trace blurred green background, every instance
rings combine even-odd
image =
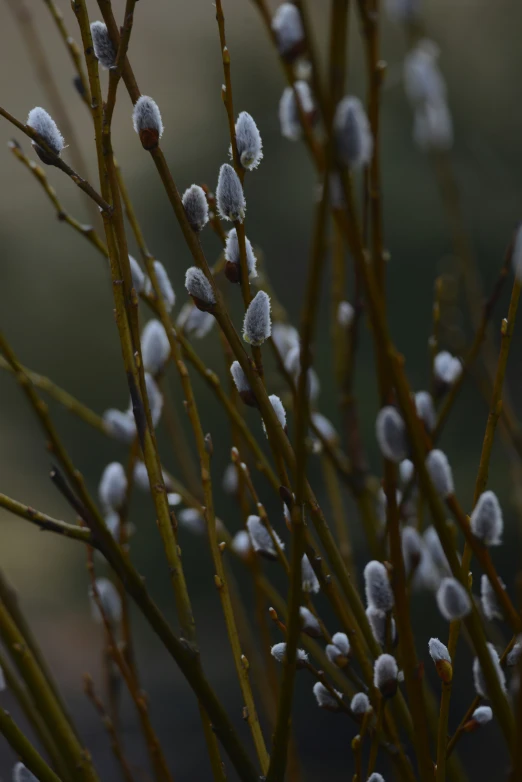
[[[5,146],[15,130],[1,120],[0,191],[1,327],[26,366],[49,376],[97,412],[127,405],[127,390],[112,308],[111,286],[103,257],[67,226],[58,222],[41,188]],[[429,36],[438,42],[455,126],[455,146],[450,156],[462,199],[464,223],[487,290],[491,290],[520,211],[522,151],[522,112],[519,91],[522,51],[519,44],[522,8],[512,0],[453,3],[434,0],[423,4],[423,17]],[[382,150],[386,245],[391,253],[388,276],[389,314],[396,343],[406,356],[408,373],[414,389],[427,388],[434,278],[442,272],[455,270],[451,234],[431,161],[412,145],[412,117],[401,83],[404,36],[400,27],[384,17],[382,55],[389,65],[382,101]],[[247,177],[247,234],[263,251],[267,271],[293,322],[297,321],[305,278],[316,179],[305,149],[280,137],[276,107],[285,82],[260,20],[250,0],[224,0],[228,42],[231,53],[235,109],[251,112],[262,133],[265,157],[258,171]],[[141,90],[159,102],[166,130],[162,144],[180,190],[195,182],[215,187],[219,166],[228,159],[228,130],[221,98],[222,73],[214,5],[210,0],[143,0],[137,4],[130,56]],[[90,620],[83,548],[42,533],[1,511],[0,565],[13,583],[101,770],[101,779],[117,779],[106,734],[82,692],[81,675],[91,671],[101,692],[101,629]],[[164,741],[176,780],[210,780],[195,700],[181,676],[136,615],[138,659],[155,726]],[[114,146],[151,250],[166,266],[178,296],[177,311],[186,298],[182,278],[191,261],[161,184],[131,125],[131,105],[122,87],[114,118]],[[50,457],[33,415],[10,375],[0,375],[0,491],[70,521],[71,513],[49,482]],[[247,734],[206,543],[181,530],[181,545],[206,669],[248,743]],[[295,731],[306,781],[350,779],[352,726],[343,718],[317,709],[305,673],[297,683]],[[10,3],[0,0],[1,104],[22,120],[35,104],[52,109],[24,46]],[[454,467],[457,488],[465,508],[469,509],[487,414],[487,406],[470,380],[458,402],[442,441]],[[91,121],[72,84],[72,66],[42,1],[26,0],[87,163],[84,173],[95,181],[96,164]],[[175,621],[166,565],[149,499],[138,494],[130,516],[137,530],[132,549],[134,560],[171,620]],[[74,460],[93,492],[107,462],[127,459],[124,447],[110,442],[52,404],[52,413]],[[489,485],[499,494],[506,517],[505,545],[493,555],[513,597],[519,556],[516,509],[506,450],[495,446]],[[204,426],[213,436],[217,511],[233,531],[240,525],[239,512],[219,487],[229,456],[229,424],[199,380],[194,379]],[[462,741],[462,757],[473,781],[501,778],[507,763],[498,727],[494,724]],[[363,326],[357,382],[363,431],[373,470],[381,469],[372,430],[378,404],[369,334]],[[315,362],[323,382],[319,408],[337,423],[329,324],[329,272],[325,274]],[[433,678],[426,644],[431,635],[448,636],[431,595],[415,596],[412,608],[419,652]],[[470,657],[464,645],[458,657],[450,727],[453,731],[473,694]],[[93,219],[82,195],[58,170],[46,171],[66,209],[85,223]],[[138,778],[146,779],[146,758],[137,732],[134,709],[124,700],[123,735]],[[364,97],[364,70],[357,24],[351,19],[349,91]],[[470,339],[470,323],[460,295],[448,316],[454,327],[447,332],[446,348]],[[520,409],[520,331],[516,330],[507,377],[516,408]],[[325,54],[329,2],[310,0],[315,36]],[[216,332],[195,345],[206,362],[225,376]],[[361,571],[368,557],[357,519],[347,500],[348,519]],[[280,508],[259,478],[259,488],[277,527],[283,529]],[[159,439],[165,466],[177,473],[172,445],[163,430]],[[0,742],[0,774],[7,779],[15,758],[5,743]],[[212,262],[220,255],[218,242],[207,228],[203,243]],[[311,460],[310,471],[319,496],[326,504],[318,461]],[[59,1],[73,37],[79,38],[68,2]],[[170,371],[171,392],[181,416],[182,400],[175,376]],[[494,315],[495,334],[507,307],[507,289]],[[251,587],[238,571],[241,588],[253,614]],[[282,383],[269,365],[270,390],[277,393]],[[8,693],[0,693],[0,702],[20,716]],[[34,157],[27,139],[15,134],[28,154]],[[239,299],[232,306],[238,328],[240,321]],[[335,631],[323,598],[317,601]],[[92,21],[98,17],[96,2],[89,3]],[[125,3],[112,3],[119,20]],[[287,588],[276,572],[274,579],[282,591]]]

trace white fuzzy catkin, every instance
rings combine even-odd
[[[280,642],[271,647],[271,653],[274,658],[279,662],[283,662],[285,658],[287,645],[286,642]],[[306,663],[308,660],[308,655],[303,649],[299,648],[296,651],[296,658],[297,662]]]
[[[236,465],[233,463],[229,463],[224,472],[222,480],[222,487],[225,493],[232,495],[235,495],[238,489],[239,485],[238,474]]]
[[[338,155],[341,161],[352,169],[357,170],[368,164],[371,159],[373,150],[373,140],[367,115],[360,100],[353,96],[345,96],[337,105],[334,118],[334,131]]]
[[[344,328],[349,328],[353,321],[355,313],[355,310],[352,304],[347,301],[341,301],[338,306],[337,313],[337,320],[338,324]]]
[[[410,481],[414,475],[415,469],[414,465],[412,461],[408,459],[405,459],[400,462],[399,467],[399,474],[402,485],[407,485]]]
[[[237,151],[243,168],[250,170],[257,168],[263,157],[261,136],[254,120],[250,114],[246,112],[241,112],[238,117],[235,127],[235,138]]]
[[[248,343],[254,346],[260,346],[271,334],[271,320],[270,309],[271,307],[270,298],[265,291],[259,291],[252,300],[249,305],[244,318],[243,327],[243,339]]]
[[[428,455],[426,459],[426,467],[436,490],[444,500],[449,496],[454,493],[454,487],[452,471],[448,460],[445,454],[440,449],[433,449]]]
[[[488,706],[480,706],[471,714],[471,719],[476,722],[479,726],[483,726],[492,720],[493,716],[492,709]]]
[[[278,420],[284,430],[286,426],[286,412],[280,398],[277,395],[273,394],[269,396],[269,400],[275,413]]]
[[[384,778],[381,774],[377,772],[373,772],[370,777],[369,776],[367,782],[385,782]]]
[[[23,763],[19,762],[13,767],[12,776],[12,782],[38,782],[37,777],[30,771],[26,767]]]
[[[111,624],[115,624],[119,622],[121,618],[122,609],[120,596],[116,588],[112,582],[105,578],[98,578],[95,583],[96,589],[101,607],[106,618]],[[104,620],[94,597],[92,586],[89,591],[92,617],[95,621],[100,623]]]
[[[163,396],[153,376],[149,372],[145,372],[145,382],[153,427],[157,427],[161,418],[163,407]]]
[[[522,225],[518,228],[515,239],[512,256],[512,263],[513,271],[518,281],[522,281]]]
[[[205,519],[203,517],[200,511],[194,508],[185,508],[177,514],[178,523],[189,531],[194,534],[201,535],[206,531]]]
[[[116,439],[125,444],[129,444],[133,441],[137,434],[135,422],[133,415],[128,411],[123,411],[111,408],[105,411],[103,415],[103,421],[108,432]]]
[[[246,525],[254,551],[269,559],[277,560],[277,552],[269,532],[259,516],[254,515],[250,515],[247,520]],[[281,549],[284,549],[284,544],[274,531],[274,535]]]
[[[251,387],[245,374],[241,366],[237,360],[232,363],[230,367],[230,372],[237,390],[241,394],[252,393]]]
[[[381,655],[375,660],[374,667],[374,684],[386,698],[395,694],[397,686],[398,675],[399,673],[397,663],[394,657],[386,653]]]
[[[236,228],[232,228],[228,234],[225,246],[225,259],[235,264],[240,265],[240,254],[239,245]],[[249,239],[245,236],[246,253],[247,267],[250,280],[257,277],[257,273],[256,266],[257,260],[253,250],[252,245]]]
[[[434,357],[434,373],[436,378],[443,383],[447,385],[452,385],[462,373],[462,365],[459,359],[453,356],[447,351],[441,351]]]
[[[330,692],[325,685],[318,681],[313,685],[313,693],[316,699],[318,707],[333,711],[339,711],[341,707],[338,701]],[[336,690],[334,690],[338,697],[342,699],[342,694]]]
[[[342,632],[336,632],[332,637],[332,643],[347,657],[350,653],[350,645],[349,640],[346,634]]]
[[[285,368],[291,375],[297,386],[301,369],[300,360],[300,347],[298,343],[288,351],[284,362]],[[315,371],[312,366],[308,371],[307,382],[307,391],[309,398],[312,403],[316,401],[320,392],[320,384],[319,379]]]
[[[182,501],[182,498],[180,494],[176,492],[171,492],[167,493],[167,501],[169,506],[174,507],[180,505]]]
[[[415,394],[415,403],[417,415],[424,423],[428,432],[432,432],[435,429],[437,417],[431,394],[426,391],[420,391]]]
[[[297,95],[297,99],[305,116],[313,117],[315,106],[312,94],[308,83],[300,79],[294,83],[294,88],[288,86],[283,92],[279,104],[279,118],[281,133],[285,138],[292,141],[296,141],[300,139],[302,135],[302,129],[295,92]]]
[[[436,595],[437,604],[442,615],[449,622],[463,618],[469,614],[471,610],[471,602],[468,594],[463,586],[454,577],[447,577],[442,580]]]
[[[292,3],[288,2],[284,2],[277,9],[272,19],[271,26],[276,38],[279,51],[282,55],[287,56],[291,55],[294,50],[299,47],[304,40],[304,31],[301,16],[297,7]]]
[[[368,606],[372,606],[380,611],[387,612],[393,608],[394,603],[394,599],[386,567],[380,562],[376,560],[372,560],[366,564],[364,571],[365,591]]]
[[[366,614],[374,637],[381,646],[385,645],[386,637],[385,639],[386,631],[386,613],[376,608],[372,604],[366,608]]]
[[[216,190],[216,201],[219,214],[223,219],[242,222],[245,216],[246,206],[243,189],[240,180],[233,167],[228,164],[223,164],[220,168]]]
[[[333,424],[325,416],[318,412],[311,413],[311,421],[325,440],[330,443],[335,443],[339,441],[339,436]]]
[[[437,532],[431,524],[425,531],[423,535],[424,541],[432,559],[435,564],[440,571],[445,574],[449,574],[450,572],[449,564],[445,554]]]
[[[239,557],[243,559],[247,557],[250,553],[252,549],[251,540],[248,532],[244,530],[239,530],[236,534],[232,540],[231,546],[233,550]]]
[[[405,92],[412,105],[421,107],[425,104],[431,104],[442,103],[446,101],[446,87],[444,79],[438,67],[437,62],[439,51],[438,47],[431,41],[423,39],[406,55],[404,62],[403,73]]]
[[[185,286],[188,292],[197,303],[201,302],[205,305],[210,307],[216,304],[216,300],[210,283],[202,270],[194,266],[188,269],[185,276]]]
[[[507,654],[506,662],[507,666],[512,667],[518,664],[519,660],[522,655],[522,642],[519,640],[513,647],[511,651]]]
[[[503,620],[503,613],[496,594],[491,584],[487,575],[483,574],[481,577],[481,604],[484,614],[489,621],[496,619]],[[506,588],[504,582],[499,577],[499,581],[504,590]]]
[[[42,107],[35,107],[29,113],[27,120],[27,125],[35,130],[41,137],[55,154],[59,156],[65,145],[64,139],[56,124],[50,115]],[[34,141],[32,143],[35,150],[42,161],[49,165],[54,165],[54,161],[45,150]]]
[[[186,189],[182,197],[182,201],[188,221],[193,230],[200,232],[209,220],[209,211],[206,196],[204,191],[199,185],[193,184]]]
[[[158,261],[154,261],[154,270],[159,290],[165,304],[166,309],[169,314],[175,305],[176,297],[169,276],[163,264]],[[152,281],[147,277],[145,285],[145,291],[148,295],[152,295],[153,291]]]
[[[296,328],[286,323],[277,322],[273,324],[272,331],[272,339],[283,360],[284,360],[292,348],[299,347],[299,334]]]
[[[137,294],[143,293],[145,286],[145,275],[136,259],[133,256],[129,255],[129,261],[131,273],[132,283],[135,289]]]
[[[422,559],[424,546],[424,542],[422,538],[415,527],[409,526],[404,526],[401,533],[401,542],[402,554],[406,575],[408,575],[418,568]]]
[[[318,593],[320,590],[320,583],[310,563],[308,556],[305,554],[302,559],[301,564],[302,588],[305,593]]]
[[[367,695],[363,692],[359,692],[354,695],[351,701],[350,706],[351,710],[354,715],[361,716],[365,714],[371,707],[369,699]]]
[[[414,127],[413,136],[415,144],[423,151],[427,151],[435,149],[442,150],[447,150],[451,148],[453,144],[453,123],[451,114],[446,103],[442,101],[434,103],[427,103],[422,107],[417,109],[414,116]]]
[[[144,328],[141,337],[141,344],[143,364],[145,371],[155,375],[164,367],[170,355],[170,343],[164,327],[160,321],[153,319],[148,322]]]
[[[100,21],[94,21],[90,26],[95,56],[104,69],[111,69],[115,65],[116,53],[108,32],[106,24]]]
[[[183,330],[185,335],[194,337],[200,339],[206,336],[211,330],[215,323],[215,319],[211,313],[200,310],[191,302],[186,302],[181,309],[176,322],[177,327]]]
[[[155,148],[158,143],[158,139],[161,138],[164,129],[160,111],[158,106],[152,98],[142,95],[134,105],[132,117],[134,130],[139,134],[141,142],[145,149],[149,150]]]
[[[470,517],[470,525],[472,533],[487,546],[493,546],[500,545],[502,541],[503,525],[503,517],[501,508],[495,493],[489,490],[481,494]]]
[[[321,637],[322,633],[319,622],[312,612],[308,608],[301,606],[299,610],[303,632],[312,637],[315,638]]]
[[[117,510],[122,506],[126,496],[127,486],[127,480],[124,468],[119,462],[112,462],[106,466],[102,475],[99,486],[98,491],[100,502],[106,510],[112,509]]]
[[[473,678],[475,688],[478,694],[484,698],[488,699],[487,686],[485,678],[478,657],[475,657],[473,664]],[[493,645],[488,642],[487,647],[497,675],[501,689],[506,693],[506,682],[505,675],[501,667],[498,653]]]
[[[451,659],[447,648],[439,639],[435,638],[430,638],[428,645],[429,649],[429,653],[434,663],[445,661],[451,663]]]
[[[375,427],[377,441],[382,454],[385,458],[397,463],[403,460],[408,454],[408,444],[405,424],[399,412],[393,406],[386,406],[381,409],[377,415]]]

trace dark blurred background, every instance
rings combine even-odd
[[[6,148],[14,129],[2,120],[0,168],[1,327],[26,366],[49,376],[100,414],[107,408],[127,406],[127,390],[113,313],[110,282],[104,260],[79,236],[56,219],[51,205],[35,181]],[[495,281],[513,228],[520,216],[522,112],[519,92],[522,51],[519,44],[522,10],[514,0],[455,3],[434,1],[422,5],[427,34],[441,46],[441,67],[447,79],[455,129],[451,161],[460,193],[465,227],[487,292]],[[403,30],[384,16],[382,55],[389,65],[382,110],[382,148],[386,246],[390,252],[388,283],[390,321],[414,388],[427,388],[434,278],[455,268],[451,234],[431,161],[412,142],[412,116],[402,88]],[[264,161],[247,180],[247,234],[263,252],[267,271],[292,321],[297,322],[304,283],[316,180],[304,147],[281,138],[276,109],[285,82],[259,17],[249,0],[225,0],[228,43],[232,58],[235,109],[249,111],[258,123],[264,143]],[[195,181],[215,186],[219,166],[228,159],[228,130],[221,98],[222,73],[214,5],[210,0],[138,2],[129,54],[142,91],[159,102],[166,130],[162,144],[180,191]],[[89,670],[101,691],[102,630],[90,618],[83,547],[42,533],[1,511],[0,565],[17,588],[22,603],[97,762],[103,780],[118,778],[104,729],[82,693],[81,675]],[[196,703],[190,690],[137,614],[135,618],[139,667],[150,699],[152,718],[168,754],[176,780],[210,780]],[[151,251],[165,264],[178,295],[177,311],[186,298],[182,277],[191,260],[153,166],[132,129],[130,100],[122,86],[114,118],[114,145]],[[35,418],[11,376],[0,375],[0,491],[68,521],[72,514],[49,482],[50,459]],[[181,545],[206,669],[247,743],[250,739],[241,718],[241,703],[205,540],[181,531]],[[315,707],[309,678],[303,673],[296,686],[295,733],[306,781],[351,779],[353,725]],[[24,46],[13,12],[17,2],[0,1],[1,103],[22,121],[35,104],[52,110]],[[464,507],[469,509],[488,408],[473,384],[468,382],[443,437]],[[92,124],[72,84],[72,66],[42,1],[26,0],[87,163],[84,174],[96,181]],[[134,561],[172,622],[176,623],[167,572],[150,499],[137,493],[130,517],[137,529],[132,549]],[[94,493],[106,463],[126,459],[126,452],[53,404],[52,413],[74,460]],[[515,495],[506,452],[498,443],[493,454],[489,485],[501,498],[506,520],[505,545],[493,555],[512,596],[519,557]],[[199,379],[194,379],[204,426],[213,436],[217,511],[233,531],[240,526],[237,508],[221,489],[220,480],[229,458],[229,425]],[[464,737],[461,756],[473,780],[501,778],[506,762],[500,733],[493,722],[482,735]],[[365,327],[357,364],[362,428],[374,471],[381,469],[372,431],[378,403],[370,338]],[[319,408],[338,423],[333,377],[326,273],[315,361],[323,382]],[[412,601],[419,653],[432,679],[426,643],[431,635],[448,636],[432,597],[424,593]],[[473,695],[470,657],[464,645],[458,656],[450,729],[454,729]],[[85,223],[93,219],[82,195],[58,170],[46,171],[66,209]],[[139,768],[147,767],[133,708],[124,698],[123,731],[130,760]],[[349,91],[364,97],[364,70],[357,24],[353,18],[350,36]],[[458,296],[444,347],[467,343],[471,334],[469,318]],[[516,409],[520,410],[520,331],[516,330],[507,376]],[[329,4],[324,0],[310,0],[315,36],[325,54]],[[216,332],[196,344],[206,362],[225,376]],[[368,556],[356,516],[347,499],[347,513],[360,573]],[[15,758],[3,740],[0,744],[0,772],[7,780]],[[170,441],[160,433],[163,462],[176,475],[178,469]],[[259,489],[281,530],[280,508],[259,478]],[[204,244],[211,262],[220,254],[217,241],[207,228]],[[318,460],[309,465],[319,497],[326,504]],[[72,35],[80,39],[68,2],[58,1]],[[170,389],[180,414],[184,411],[175,375],[169,371]],[[507,289],[494,315],[495,334],[507,307]],[[250,583],[237,571],[240,586],[253,615]],[[20,715],[8,692],[0,694],[0,703]],[[281,390],[281,381],[269,365],[271,391]],[[335,631],[325,600],[317,601]],[[95,1],[89,3],[92,20],[99,18]],[[27,138],[15,135],[33,158]],[[113,2],[119,20],[125,3]],[[233,311],[240,326],[239,306]]]

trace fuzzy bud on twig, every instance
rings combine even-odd
[[[52,117],[41,107],[35,107],[29,113],[26,124],[38,133],[52,151],[59,157],[65,145],[63,137]],[[41,147],[34,141],[31,142],[38,156],[42,162],[48,165],[55,165],[54,159]]]
[[[155,149],[157,147],[164,130],[160,111],[158,106],[154,100],[147,96],[141,96],[135,104],[132,117],[134,130],[138,133],[143,148],[148,151]]]
[[[385,613],[391,610],[394,604],[394,599],[386,568],[382,563],[376,560],[369,561],[364,570],[365,589],[367,604]]]
[[[129,255],[129,260],[130,268],[131,272],[132,284],[135,289],[137,294],[143,293],[145,286],[145,275],[136,259],[133,256]]]
[[[370,605],[366,610],[366,614],[374,637],[379,644],[384,647],[386,642],[387,621],[391,622],[389,626],[391,642],[394,646],[397,639],[395,619],[390,615],[372,605]]]
[[[455,578],[449,577],[442,580],[436,595],[437,604],[442,615],[447,621],[451,622],[463,618],[469,614],[471,610],[471,603],[469,595],[463,586]]]
[[[325,416],[317,412],[311,413],[311,421],[325,440],[330,443],[337,443],[339,440],[339,435],[331,422]]]
[[[424,545],[422,538],[416,529],[411,526],[406,526],[402,528],[401,537],[401,541],[402,553],[406,574],[409,575],[419,567],[422,558]]]
[[[13,767],[12,776],[12,782],[38,782],[37,778],[23,763],[19,762]]]
[[[218,211],[222,219],[242,222],[245,216],[246,204],[242,186],[238,176],[232,166],[228,164],[223,164],[220,168],[216,190],[216,199]]]
[[[156,320],[152,320],[147,323],[142,332],[141,341],[143,364],[145,370],[155,376],[164,367],[170,355],[170,343],[164,327],[160,321]]]
[[[475,689],[479,695],[486,699],[489,697],[487,691],[487,684],[478,657],[474,659],[473,666],[473,676]],[[505,675],[501,667],[499,656],[494,646],[488,642],[487,646],[501,689],[506,693],[506,682]]]
[[[338,104],[335,112],[334,123],[334,129],[338,155],[340,160],[347,166],[354,170],[358,170],[370,162],[373,150],[373,140],[367,115],[361,102],[358,98],[351,96],[346,96]]]
[[[445,683],[451,682],[453,673],[452,664],[448,649],[438,638],[431,638],[428,644],[430,655],[434,663],[439,678]]]
[[[367,782],[385,782],[384,778],[381,774],[377,772],[373,772],[370,777],[369,776]]]
[[[243,327],[243,337],[246,342],[254,346],[260,346],[271,334],[270,297],[263,291],[259,291],[252,300],[249,305],[244,318]]]
[[[522,655],[522,643],[519,639],[515,644],[512,649],[508,654],[506,659],[506,663],[508,667],[513,667],[517,665]]]
[[[242,167],[248,170],[252,170],[257,168],[263,157],[262,146],[262,140],[259,131],[255,122],[250,114],[246,112],[241,112],[238,117],[235,127],[235,138],[236,146]]]
[[[239,394],[244,403],[251,407],[257,407],[257,401],[244,372],[238,361],[234,361],[231,365],[230,370],[234,383]]]
[[[325,651],[327,656],[330,661],[340,667],[344,667],[348,663],[348,659],[350,652],[350,645],[347,635],[341,632],[337,632],[332,638],[332,643],[327,645]]]
[[[127,480],[124,468],[119,462],[113,462],[106,466],[101,478],[98,490],[100,501],[106,510],[111,509],[118,510],[122,505],[126,497],[127,485]]]
[[[209,333],[215,323],[215,319],[209,312],[203,311],[194,306],[192,302],[188,302],[183,305],[176,322],[177,327],[183,330],[186,335],[201,339]]]
[[[112,582],[105,578],[98,578],[95,583],[97,595],[103,612],[107,620],[112,624],[117,624],[121,618],[122,609],[120,596],[116,588]],[[91,603],[91,611],[93,618],[96,622],[102,622],[102,615],[95,599],[93,590],[91,586],[89,592]]]
[[[127,411],[123,411],[111,408],[105,411],[103,415],[103,419],[107,430],[113,437],[123,443],[128,444],[133,441],[137,434],[135,421],[133,415]]]
[[[95,56],[104,69],[111,69],[115,64],[116,54],[106,26],[102,21],[94,21],[90,26]]]
[[[225,258],[227,262],[225,266],[225,274],[228,280],[233,283],[239,283],[241,278],[240,252],[237,232],[234,227],[229,233],[226,240],[225,249]],[[249,239],[245,236],[246,256],[249,280],[257,277],[257,273],[256,266],[257,260],[253,250],[252,245]]]
[[[186,508],[177,513],[177,518],[180,525],[184,527],[190,532],[194,534],[201,535],[206,531],[205,519],[199,510],[195,508]]]
[[[384,698],[389,698],[394,696],[397,690],[398,677],[399,673],[397,663],[394,657],[388,654],[382,654],[376,660],[374,664],[374,684],[380,691]]]
[[[320,625],[317,619],[308,608],[301,606],[299,610],[302,626],[302,631],[313,638],[318,638],[322,636],[322,633]]]
[[[382,454],[385,458],[397,463],[405,459],[408,454],[408,444],[406,434],[406,428],[403,420],[397,409],[391,406],[386,406],[379,411],[376,421],[376,437]]]
[[[349,328],[353,321],[355,314],[355,310],[352,304],[347,301],[341,301],[338,306],[337,313],[337,320],[338,324],[344,328]]]
[[[441,351],[435,356],[434,363],[434,373],[437,380],[446,385],[452,385],[462,373],[462,365],[459,359],[453,356],[447,351]]]
[[[437,45],[426,39],[422,39],[405,57],[403,70],[404,84],[406,95],[413,105],[421,108],[426,104],[435,104],[444,103],[446,99],[446,85],[437,64],[439,49]]]
[[[294,83],[293,87],[287,87],[283,92],[279,104],[279,118],[281,133],[285,138],[292,141],[296,141],[300,139],[302,135],[302,129],[296,96],[307,121],[311,124],[315,121],[316,111],[314,102],[310,87],[306,81],[299,80]]]
[[[423,422],[428,432],[432,432],[435,428],[437,419],[432,397],[430,393],[426,391],[420,391],[415,394],[415,403],[417,415]]]
[[[283,2],[276,11],[272,19],[271,26],[276,38],[279,51],[284,58],[291,61],[304,52],[305,42],[304,31],[301,16],[297,7],[292,2]]]
[[[354,695],[352,699],[350,704],[350,708],[353,714],[357,716],[361,716],[365,714],[371,707],[369,699],[367,695],[363,692],[359,692]]]
[[[467,732],[473,732],[479,728],[482,727],[491,721],[493,717],[492,709],[488,706],[479,706],[473,713],[470,720],[464,724],[463,729]]]
[[[185,286],[189,294],[193,299],[196,306],[199,310],[206,312],[212,311],[216,303],[214,292],[210,283],[202,270],[194,266],[188,269],[185,276]]]
[[[288,353],[296,347],[299,348],[299,334],[295,327],[285,323],[277,322],[272,326],[272,339],[283,360],[285,360]]]
[[[503,620],[503,613],[499,604],[497,596],[491,584],[487,575],[483,574],[481,577],[481,604],[484,614],[489,621],[496,619]],[[504,583],[500,577],[498,577],[499,582],[504,589],[506,588]]]
[[[163,408],[163,396],[153,376],[149,372],[145,372],[145,382],[151,417],[153,426],[156,427],[159,423]]]
[[[448,460],[445,454],[440,449],[433,449],[428,455],[426,459],[426,467],[436,490],[440,496],[444,499],[454,493],[454,487],[452,471]]]
[[[268,530],[259,516],[254,515],[250,515],[247,520],[246,525],[254,551],[264,557],[270,560],[276,560],[278,555],[271,536]],[[280,539],[277,533],[273,532],[275,538],[280,548],[284,550],[284,544]]]
[[[302,587],[303,591],[307,593],[318,593],[320,590],[320,583],[310,563],[308,556],[304,554],[301,563]]]
[[[503,531],[503,519],[501,507],[496,496],[493,492],[489,490],[481,494],[473,511],[470,518],[470,525],[472,533],[487,546],[493,546],[500,545]]]
[[[175,304],[176,298],[169,276],[163,264],[158,261],[154,261],[154,269],[159,291],[163,299],[167,312],[171,312]],[[145,293],[148,295],[152,295],[154,291],[151,280],[147,277],[145,284]]]
[[[286,649],[287,645],[286,642],[281,642],[271,647],[271,653],[277,662],[284,662],[286,654]],[[299,648],[296,651],[296,666],[298,669],[304,667],[308,660],[308,655],[303,649]]]
[[[246,559],[252,550],[251,539],[248,532],[244,530],[239,530],[232,540],[232,544],[231,545],[234,552],[242,559]]]
[[[209,214],[208,205],[204,190],[200,186],[193,184],[185,191],[182,197],[182,201],[189,224],[194,231],[199,232],[205,226],[209,219]]]
[[[319,707],[333,712],[337,712],[341,710],[341,706],[336,698],[331,693],[325,685],[320,682],[316,682],[313,687],[313,693]],[[342,698],[342,694],[336,690],[333,690],[339,698]]]

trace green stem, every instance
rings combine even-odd
[[[0,731],[27,768],[33,773],[40,782],[61,782],[60,778],[52,771],[13,720],[9,713],[0,708]]]

